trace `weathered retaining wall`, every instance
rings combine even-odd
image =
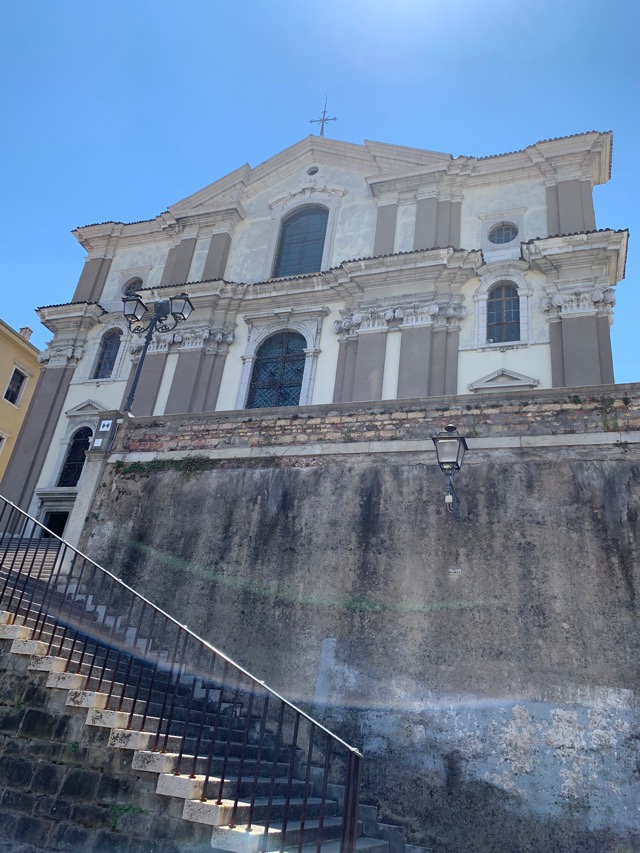
[[[85,727],[86,712],[73,712],[63,704],[68,692],[45,688],[46,673],[28,673],[25,668],[29,659],[9,654],[10,641],[0,641],[0,850],[15,853],[37,850],[64,851],[95,851],[133,853],[172,853],[210,850],[211,829],[181,820],[181,803],[155,794],[157,776],[131,770],[132,751],[111,748],[107,745],[109,730]]]
[[[440,851],[624,851],[640,849],[640,721],[636,690],[640,680],[640,630],[638,621],[640,473],[639,386],[613,387],[588,398],[583,389],[494,398],[458,398],[452,403],[332,407],[333,413],[301,409],[291,418],[278,413],[136,420],[121,432],[116,454],[102,473],[82,548],[292,699],[311,703],[348,739],[366,749],[364,800],[379,803],[382,819],[406,824],[412,841]],[[471,448],[456,484],[462,500],[460,519],[444,513],[444,477],[421,449],[425,439],[451,418],[470,438]],[[376,448],[353,439],[361,424],[363,439],[376,421],[379,427]],[[181,459],[190,448],[207,459]],[[242,456],[261,444],[263,457]]]
[[[363,403],[301,407],[292,414],[281,409],[238,411],[213,415],[146,418],[128,422],[119,447],[129,452],[204,452],[216,449],[286,445],[334,444],[344,442],[392,440],[412,440],[430,437],[452,418],[461,433],[472,438],[507,435],[552,435],[640,430],[640,385],[630,384],[545,391],[516,392],[435,398],[427,400],[385,401],[378,404]]]

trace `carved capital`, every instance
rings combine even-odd
[[[341,312],[342,319],[334,321],[334,329],[337,334],[346,335],[376,329],[386,329],[391,325],[402,328],[409,328],[415,326],[432,325],[440,327],[456,327],[465,314],[462,295],[456,298],[434,296],[418,301],[397,303],[393,305],[361,307],[354,310]]]
[[[84,352],[84,347],[74,344],[70,344],[60,343],[56,344],[52,342],[47,348],[38,358],[39,363],[45,368],[75,366],[83,356]]]
[[[599,287],[589,284],[568,289],[555,290],[548,288],[542,303],[543,310],[553,316],[562,315],[572,315],[595,312],[594,310],[609,313],[615,304],[615,291],[607,286]]]

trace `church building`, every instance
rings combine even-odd
[[[0,487],[1,492],[62,536],[75,499],[86,450],[95,436],[100,412],[123,409],[142,348],[142,336],[130,333],[121,300],[136,293],[146,305],[186,292],[195,310],[169,334],[156,334],[148,350],[132,410],[134,417],[433,397],[503,390],[601,385],[613,382],[610,332],[616,285],[624,276],[627,232],[596,228],[592,188],[610,180],[612,133],[589,132],[535,143],[522,150],[488,157],[459,156],[368,141],[361,145],[310,136],[255,167],[243,166],[146,221],[101,223],[80,227],[73,233],[88,253],[78,284],[68,302],[38,308],[38,315],[54,337],[41,357],[42,369],[26,423]]]

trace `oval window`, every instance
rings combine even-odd
[[[489,241],[497,245],[502,245],[512,242],[518,236],[518,229],[513,223],[501,223],[490,230],[488,237]]]

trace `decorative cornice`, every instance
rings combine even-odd
[[[571,273],[577,282],[589,278],[599,285],[614,286],[624,278],[628,235],[627,231],[600,230],[531,240],[521,245],[522,257],[532,268],[544,273],[548,278],[554,280],[558,279],[560,266],[565,276]]]
[[[224,209],[201,213],[195,212],[180,219],[180,223],[185,229],[192,228],[197,235],[204,237],[217,233],[224,233],[233,234],[236,226],[246,218],[246,212],[238,201],[235,206]]]
[[[79,302],[65,305],[47,306],[36,310],[43,324],[54,333],[54,337],[48,344],[46,349],[39,357],[40,363],[45,367],[75,366],[83,355],[84,349],[88,334],[106,312],[98,303]]]
[[[90,260],[99,257],[109,258],[113,256],[118,245],[121,236],[126,226],[122,223],[106,223],[101,225],[87,226],[76,229],[72,232],[88,253],[86,260]]]

